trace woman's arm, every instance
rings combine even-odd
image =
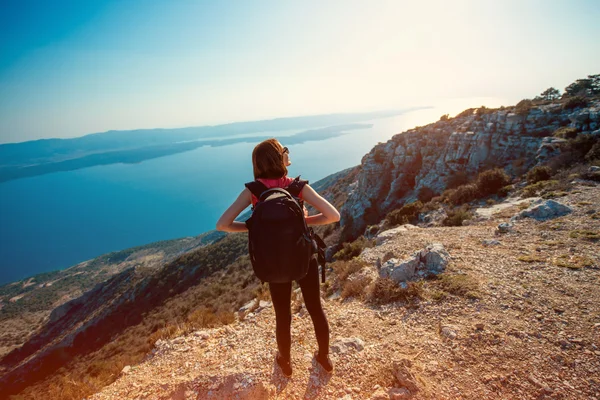
[[[322,197],[311,187],[307,183],[302,190],[302,198],[307,202],[318,210],[320,214],[306,217],[306,221],[308,225],[323,225],[339,221],[340,219],[340,215],[333,205],[330,204],[327,200]]]
[[[216,229],[220,231],[233,232],[242,232],[247,231],[246,223],[234,221],[237,216],[249,205],[251,204],[251,192],[246,187],[231,205],[223,214],[216,223]]]

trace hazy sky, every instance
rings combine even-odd
[[[377,110],[429,104],[443,97],[498,97],[513,103],[553,85],[560,89],[576,79],[600,71],[600,0],[445,1],[358,0],[324,1],[266,1],[40,0],[2,0],[0,7],[0,142],[15,142],[48,137],[70,137],[113,129],[177,127],[310,114]]]

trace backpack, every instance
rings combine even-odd
[[[253,269],[257,277],[263,282],[280,283],[295,281],[305,278],[314,255],[318,254],[318,260],[324,267],[324,243],[307,225],[304,217],[303,202],[299,197],[301,191],[308,182],[297,177],[287,188],[268,188],[259,181],[249,182],[244,185],[257,197],[258,201],[252,209],[252,215],[246,222],[249,234],[248,248]],[[324,270],[323,266],[322,279],[324,283]]]

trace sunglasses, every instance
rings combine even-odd
[[[287,147],[283,147],[282,154],[286,154],[285,153],[289,154],[289,149]]]

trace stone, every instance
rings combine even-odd
[[[484,246],[492,246],[501,245],[501,242],[497,240],[493,239],[486,239],[481,241]]]
[[[498,225],[497,229],[499,233],[507,233],[511,231],[513,227],[513,224],[511,223],[502,223]]]
[[[350,338],[341,338],[336,340],[330,347],[332,353],[341,354],[345,354],[353,350],[358,352],[364,350],[364,342],[361,338],[355,337]]]
[[[408,231],[412,229],[419,229],[415,226],[410,224],[405,224],[395,228],[389,229],[379,233],[376,237],[376,245],[380,245],[392,238],[400,234]]]
[[[449,339],[453,340],[457,338],[457,334],[455,330],[456,329],[455,327],[447,326],[443,326],[441,330],[441,335]]]
[[[370,400],[389,400],[390,397],[388,395],[384,389],[380,388],[377,388],[375,392],[371,394]]]
[[[552,219],[572,213],[573,209],[568,206],[551,199],[547,200],[540,200],[536,201],[528,208],[515,215],[512,219],[515,220],[526,218],[532,218],[541,221]]]
[[[389,399],[392,400],[398,400],[409,399],[411,396],[411,392],[406,388],[393,388],[389,390]]]
[[[122,369],[121,374],[126,375],[124,374],[128,374],[131,370],[131,366],[128,365],[126,366]]]
[[[404,358],[405,359],[394,360],[392,363],[392,372],[398,383],[398,385],[408,390],[410,396],[410,392],[415,393],[419,391],[419,389],[415,377],[411,371],[412,367],[412,361]]]
[[[241,312],[243,312],[248,311],[255,306],[257,300],[255,299],[254,299],[247,303],[238,310]]]

